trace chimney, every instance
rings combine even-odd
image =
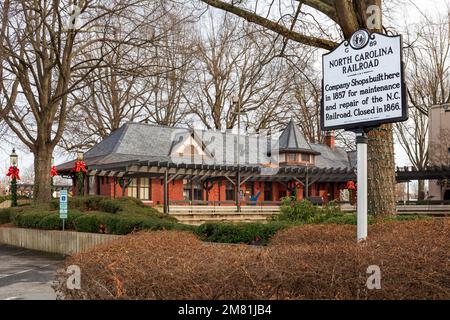
[[[326,145],[330,147],[331,149],[335,149],[336,148],[335,141],[334,131],[327,131],[325,137],[325,141]]]

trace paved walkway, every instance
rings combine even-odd
[[[0,300],[54,300],[56,296],[51,286],[55,277],[56,271],[60,266],[64,257],[62,256],[33,251],[4,245],[0,245]]]

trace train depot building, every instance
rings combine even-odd
[[[138,198],[148,205],[154,206],[163,205],[168,212],[169,204],[237,205],[274,204],[287,196],[294,196],[298,199],[308,198],[326,202],[334,200],[348,200],[345,195],[348,182],[355,179],[353,155],[336,146],[333,133],[327,134],[326,144],[309,144],[295,123],[292,119],[278,138],[242,135],[218,132],[211,132],[138,123],[127,123],[85,153],[83,158],[87,171],[84,182],[84,194],[105,196],[116,198],[124,196]],[[76,160],[58,165],[58,171],[61,176],[71,177]],[[73,179],[73,195],[77,192],[76,179]],[[237,192],[239,183],[241,192]]]

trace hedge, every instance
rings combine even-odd
[[[11,216],[12,210],[11,208],[7,208],[5,209],[1,209],[0,212],[0,224],[4,224],[12,222],[11,221]]]
[[[209,242],[231,243],[262,244],[266,244],[275,233],[283,228],[287,227],[288,224],[273,222],[267,224],[257,223],[242,223],[238,224],[224,223],[208,223],[200,226],[194,231],[201,240]]]
[[[126,197],[117,199],[111,199],[107,197],[99,196],[85,196],[81,197],[75,197],[69,198],[68,205],[70,209],[77,209],[84,212],[89,211],[94,211],[112,213],[116,213],[121,212],[125,214],[138,215],[143,215],[164,216],[159,211],[144,205],[140,200]],[[59,210],[59,199],[53,199],[50,203],[50,210]]]
[[[0,203],[4,202],[5,201],[10,200],[12,199],[11,195],[6,195],[8,196],[0,196]],[[26,196],[20,195],[16,198],[19,200],[30,199]]]

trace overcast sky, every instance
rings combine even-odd
[[[403,4],[400,8],[399,7],[393,15],[399,26],[411,26],[420,19],[423,18],[423,14],[430,15],[443,14],[448,11],[450,0],[400,0]],[[2,143],[0,150],[0,171],[4,172],[9,164],[10,147]],[[23,150],[19,150],[18,152],[20,159],[19,167],[24,168],[32,166],[33,160],[32,154]],[[396,144],[396,161],[398,166],[411,165],[406,155],[400,145]],[[57,157],[56,162],[59,163],[66,160],[65,157]]]

